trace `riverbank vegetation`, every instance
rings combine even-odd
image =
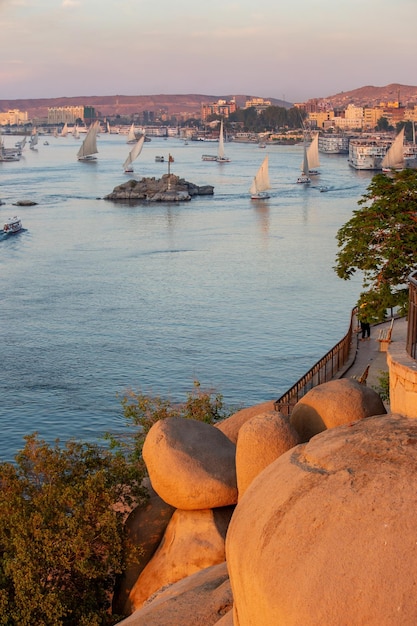
[[[131,508],[146,502],[147,493],[141,486],[145,472],[141,452],[146,433],[157,420],[177,416],[214,423],[228,415],[221,396],[201,389],[198,381],[184,403],[178,404],[161,398],[148,396],[140,392],[127,391],[122,400],[124,416],[133,427],[132,438],[111,438],[111,445],[94,445],[70,441],[63,445],[57,440],[52,446],[34,434],[27,436],[24,448],[16,455],[14,463],[0,462],[0,626],[108,626],[121,620],[123,616],[111,615],[112,594],[117,577],[125,570],[127,557],[135,554],[135,549],[128,545],[124,529],[124,521]]]
[[[374,176],[366,192],[358,202],[360,208],[353,212],[353,217],[337,232],[337,240],[340,250],[337,256],[335,270],[340,278],[348,280],[359,270],[362,274],[362,283],[363,289],[358,302],[359,309],[366,310],[369,323],[384,321],[387,309],[397,307],[400,316],[406,314],[408,302],[408,277],[416,266],[417,236],[417,171],[408,169],[387,174],[379,173]]]

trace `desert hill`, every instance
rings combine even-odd
[[[185,113],[199,116],[202,103],[215,102],[220,99],[230,100],[235,99],[239,107],[243,107],[248,97],[257,97],[252,95],[218,95],[196,94],[161,94],[157,95],[142,95],[130,96],[124,95],[102,96],[81,96],[35,99],[9,99],[0,100],[0,111],[5,112],[11,109],[17,109],[28,112],[29,118],[43,118],[47,116],[48,107],[72,106],[81,105],[94,107],[100,116],[128,116],[145,111],[165,111],[170,115]],[[369,86],[364,86],[357,89],[325,97],[317,95],[317,99],[326,99],[336,108],[344,108],[350,103],[360,106],[373,106],[383,102],[399,100],[404,105],[417,103],[417,86],[400,85],[395,83],[383,87]],[[273,106],[291,107],[292,103],[272,98],[264,98],[271,101]]]
[[[221,95],[183,94],[173,95],[162,94],[154,95],[128,96],[124,95],[104,96],[82,96],[34,99],[0,100],[0,111],[5,112],[12,109],[18,109],[22,111],[27,111],[30,118],[42,118],[47,116],[48,107],[60,107],[81,105],[94,107],[100,116],[128,116],[145,111],[165,111],[171,115],[183,113],[200,115],[202,103],[215,102],[220,99],[230,100],[234,98],[239,107],[243,107],[247,98],[254,96],[238,95]],[[269,98],[274,106],[280,106],[291,107],[290,103],[275,99]]]
[[[350,103],[359,106],[376,106],[381,102],[398,101],[404,106],[413,103],[417,103],[417,87],[394,83],[382,87],[366,86],[353,90],[339,93],[335,95],[324,98],[330,101],[335,108],[345,107]]]

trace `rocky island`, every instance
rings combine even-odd
[[[209,185],[199,186],[189,182],[184,179],[172,174],[165,174],[160,179],[150,178],[143,178],[139,180],[132,179],[122,184],[115,187],[112,192],[103,198],[107,200],[121,201],[170,202],[178,202],[189,201],[193,196],[202,195],[213,195],[214,187]]]

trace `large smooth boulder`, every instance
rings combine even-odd
[[[274,410],[274,401],[272,400],[263,403],[242,409],[238,411],[229,417],[216,424],[216,428],[223,432],[232,442],[236,444],[239,431],[242,425],[257,415],[272,411]]]
[[[304,445],[297,446],[268,466],[253,482],[236,508],[229,527],[226,542],[227,561],[234,599],[235,624],[241,626],[315,626],[348,624],[374,626],[388,625],[415,626],[417,622],[417,603],[414,595],[417,585],[417,550],[416,527],[417,493],[417,420],[397,415],[386,415],[366,419],[323,432]]]
[[[164,501],[179,509],[188,510],[207,509],[237,504],[237,491],[235,461],[235,445],[218,429],[206,423],[190,419],[173,417],[158,421],[151,428],[145,440],[143,448],[143,458],[147,467],[152,486]]]
[[[170,586],[153,597],[147,604],[119,624],[125,626],[213,626],[219,622],[219,617],[231,611],[232,603],[232,597],[226,564],[224,562],[198,572]],[[233,622],[229,620],[226,624],[233,626]]]
[[[188,511],[176,510],[169,523],[160,546],[142,572],[132,589],[125,611],[127,613],[137,609],[155,592],[184,578],[198,571],[225,561],[225,538],[227,530],[234,507],[226,507],[218,509],[195,511]]]
[[[236,449],[236,468],[239,500],[255,477],[266,467],[284,453],[299,443],[299,436],[287,419],[274,410],[256,416],[245,422],[241,427],[239,431]]]
[[[352,379],[341,379],[329,381],[313,388],[297,402],[290,416],[290,422],[299,434],[302,442],[306,442],[315,435],[324,430],[376,415],[386,414],[386,410],[379,394],[374,390]]]
[[[128,563],[127,567],[117,584],[113,600],[113,612],[117,614],[123,614],[130,593],[139,576],[159,546],[165,531],[175,509],[161,499],[151,487],[149,479],[144,479],[144,485],[148,491],[149,497],[148,501],[143,505],[136,507],[128,517],[125,524],[127,550],[133,552],[140,548],[141,552],[139,557],[127,559]]]

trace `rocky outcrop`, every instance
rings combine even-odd
[[[365,419],[320,433],[307,444],[295,447],[266,468],[252,483],[235,509],[227,535],[226,546],[227,563],[233,592],[235,625],[248,626],[259,624],[263,626],[292,625],[352,624],[412,626],[417,623],[417,606],[415,599],[417,576],[415,513],[417,502],[417,420],[397,415],[384,415]]]
[[[325,384],[312,405],[313,431],[317,414],[324,431],[299,445],[299,435],[288,419],[271,410],[273,402],[241,410],[220,425],[214,426],[188,419],[168,418],[155,423],[146,437],[143,453],[153,487],[161,499],[176,509],[157,548],[131,588],[125,609],[134,613],[123,624],[155,624],[237,626],[315,625],[349,623],[414,625],[417,617],[412,589],[417,585],[414,512],[416,505],[417,420],[387,414],[377,393],[351,380],[335,385]],[[206,579],[206,574],[220,567],[226,555],[234,599],[234,609],[227,578]],[[306,413],[302,422],[304,433],[309,427]],[[367,410],[375,411],[375,416],[366,417]],[[342,418],[347,420],[347,425],[339,425]]]
[[[228,418],[215,425],[220,430],[234,443],[236,444],[240,429],[245,422],[260,414],[274,410],[274,401],[270,401],[266,402],[239,410]]]
[[[117,584],[113,600],[113,612],[117,614],[124,614],[129,595],[143,570],[156,551],[160,544],[175,508],[163,501],[153,489],[148,478],[144,482],[144,487],[148,490],[149,497],[145,505],[136,507],[130,514],[125,523],[127,549],[129,553],[127,560],[127,567]],[[139,559],[136,553],[139,547],[140,551]]]
[[[15,203],[13,203],[13,206],[34,206],[38,204],[37,202],[30,200],[20,200]]]
[[[176,510],[167,528],[163,539],[156,553],[140,575],[130,594],[126,612],[130,612],[141,607],[145,601],[155,592],[210,566],[225,562],[225,537],[229,522],[233,511],[233,507],[220,508],[195,511],[186,511]]]
[[[341,379],[327,382],[313,388],[297,402],[291,414],[290,423],[299,434],[301,442],[305,442],[315,435],[328,428],[332,428],[371,416],[376,415],[386,414],[386,409],[378,393],[372,389],[351,379]]]
[[[236,450],[236,467],[239,501],[254,478],[260,473],[272,462],[299,443],[299,438],[297,433],[287,420],[275,411],[258,414],[244,423],[239,431]]]
[[[212,626],[220,624],[234,626],[232,621],[223,621],[222,616],[231,615],[232,597],[226,563],[224,562],[198,572],[170,586],[156,594],[140,609],[119,624],[126,626]]]
[[[235,461],[235,445],[222,433],[211,425],[190,419],[172,417],[161,420],[154,424],[147,435],[143,448],[143,457],[147,467],[152,486],[162,499],[173,506],[185,510],[195,510],[232,505],[237,502],[237,491]]]
[[[214,188],[208,185],[202,186],[198,186],[183,179],[173,174],[165,174],[160,179],[150,178],[143,178],[139,180],[132,179],[122,184],[115,187],[112,192],[103,198],[107,200],[136,202],[138,201],[153,202],[178,202],[189,201],[193,196],[200,195],[213,195]]]

